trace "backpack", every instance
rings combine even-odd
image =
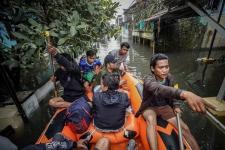
[[[91,112],[91,107],[88,103],[86,99],[83,97],[81,97],[73,102],[68,108],[66,114],[66,124],[70,127],[72,131],[78,134],[80,134],[86,131],[87,130],[92,119]]]

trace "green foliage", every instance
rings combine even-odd
[[[11,49],[4,48],[1,52],[8,64],[13,63],[17,64],[22,70],[22,72],[28,72],[35,67],[42,70],[40,63],[46,68],[49,64],[48,58],[46,54],[46,40],[42,33],[45,31],[49,31],[53,44],[61,51],[66,51],[70,53],[78,53],[93,47],[94,43],[100,40],[104,35],[114,36],[118,31],[109,25],[109,20],[113,18],[116,12],[115,10],[120,4],[109,0],[31,0],[27,1],[21,0],[7,0],[8,8],[5,9],[11,24],[13,24],[15,28],[10,34],[16,39],[18,44],[15,48]]]
[[[111,1],[112,0],[75,0],[62,0],[32,1],[28,4],[20,0],[16,0],[14,1],[10,1],[13,10],[20,5],[20,11],[24,14],[33,14],[25,17],[26,21],[21,23],[17,25],[17,30],[21,31],[12,33],[22,43],[27,42],[31,42],[39,46],[45,47],[44,46],[43,38],[41,33],[47,30],[50,31],[50,36],[54,37],[54,42],[56,46],[71,45],[82,48],[84,50],[90,48],[94,43],[107,34],[111,35],[115,32],[114,29],[109,26],[109,20],[114,17],[115,11],[119,4]]]

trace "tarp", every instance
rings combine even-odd
[[[145,28],[145,24],[144,20],[143,20],[139,22],[139,29],[143,30]]]
[[[12,48],[12,46],[14,46],[18,43],[14,40],[11,40],[9,36],[5,26],[4,23],[0,22],[0,43],[4,46],[8,48]]]

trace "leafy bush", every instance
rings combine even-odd
[[[46,51],[46,40],[42,33],[49,30],[52,43],[61,51],[66,51],[72,54],[76,52],[76,54],[93,47],[95,42],[99,41],[103,36],[108,35],[112,36],[118,31],[109,25],[109,20],[113,18],[116,12],[115,10],[119,4],[110,0],[10,0],[8,1],[4,0],[1,2],[3,10],[1,10],[5,15],[4,22],[10,23],[11,33],[11,37],[15,38],[18,44],[13,48],[1,48],[0,54],[3,58],[5,64],[20,68],[20,73],[28,73],[24,77],[31,76],[32,80],[39,80],[36,73],[39,73],[45,71],[49,65],[48,55]],[[21,81],[28,80],[28,78],[20,79]],[[32,72],[32,74],[28,74]]]

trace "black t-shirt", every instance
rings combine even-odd
[[[126,108],[129,107],[129,102],[127,94],[125,93],[120,92],[116,91],[107,91],[103,92],[99,92],[94,94],[93,101],[93,107],[94,125],[99,129],[111,131],[114,131],[119,129],[122,128],[125,122],[125,120]]]

